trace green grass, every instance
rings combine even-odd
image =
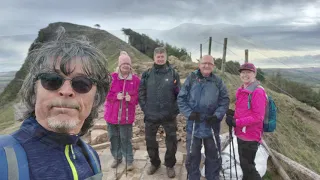
[[[3,130],[8,127],[14,124],[15,123],[14,120],[14,109],[12,105],[12,103],[6,105],[1,108],[0,109],[0,131]]]

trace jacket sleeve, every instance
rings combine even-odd
[[[175,74],[176,79],[175,77],[175,81],[174,84],[175,82],[175,87],[174,92],[176,97],[177,97],[180,91],[181,87],[180,77],[178,73],[175,71],[176,76]]]
[[[177,98],[177,101],[180,112],[188,119],[193,110],[192,109],[188,104],[188,94],[190,93],[191,85],[190,80],[191,76],[189,75],[186,79],[183,85],[182,86]]]
[[[134,87],[136,87],[132,93],[129,93],[130,97],[131,95],[131,100],[128,102],[135,105],[139,104],[138,103],[139,93],[140,79],[137,77],[136,77],[132,80],[134,80]]]
[[[251,125],[256,123],[260,123],[263,121],[265,113],[266,103],[267,98],[264,90],[259,88],[252,93],[251,104],[251,116],[249,116],[237,119],[236,122],[236,126],[238,127],[242,127]]]
[[[145,80],[147,71],[145,72],[143,72],[139,87],[139,95],[138,100],[139,98],[139,104],[143,112],[144,112],[145,107],[146,103],[146,100],[147,92],[145,83],[146,79]]]
[[[107,101],[109,102],[113,102],[119,99],[117,99],[117,94],[120,93],[115,91],[115,87],[114,86],[115,82],[113,79],[111,85],[110,90],[107,95]]]
[[[229,98],[228,91],[223,81],[219,78],[218,84],[219,90],[218,106],[214,114],[215,114],[220,121],[222,120],[225,114],[229,107],[230,100]]]

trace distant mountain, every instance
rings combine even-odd
[[[285,67],[285,65],[290,65],[294,67],[297,63],[296,61],[283,61],[285,64],[276,61],[277,59],[266,53],[265,50],[287,51],[277,55],[284,56],[289,59],[292,57],[289,51],[304,50],[317,50],[320,45],[320,41],[316,41],[315,38],[320,37],[320,26],[304,27],[289,25],[265,26],[245,26],[225,24],[206,25],[189,23],[185,23],[171,29],[165,30],[139,29],[132,29],[135,31],[141,33],[145,33],[153,39],[158,39],[178,47],[183,47],[187,49],[187,51],[192,53],[193,61],[196,61],[200,54],[200,44],[202,43],[203,51],[202,49],[203,54],[208,53],[208,43],[209,37],[212,37],[213,42],[211,47],[213,55],[220,57],[222,56],[223,42],[224,38],[228,38],[227,60],[244,60],[244,49],[251,49],[254,54],[263,60],[256,61],[257,65],[263,67]],[[303,67],[320,67],[320,61],[314,56],[310,57],[304,56],[299,57],[293,57],[301,63]],[[124,34],[120,31],[112,31],[110,32],[121,38],[125,39]],[[251,57],[251,52],[249,52],[249,61]]]
[[[264,72],[268,75],[274,75],[278,73],[279,71],[282,76],[283,77],[289,80],[306,84],[311,85],[309,86],[320,88],[320,68],[295,68],[287,69],[274,68],[270,69],[263,69],[263,73]]]

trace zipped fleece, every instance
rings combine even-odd
[[[236,96],[235,113],[234,117],[236,120],[235,135],[239,138],[245,141],[256,141],[261,143],[261,139],[263,131],[263,121],[265,114],[265,110],[267,103],[267,98],[266,94],[265,89],[258,87],[253,92],[247,89],[242,86],[236,91]],[[251,93],[251,107],[252,108],[248,109],[248,97]],[[253,86],[259,82],[255,82],[248,86]]]
[[[94,175],[92,168],[83,153],[78,141],[80,137],[77,135],[71,135],[55,133],[45,129],[37,122],[35,118],[31,117],[24,121],[19,130],[12,134],[22,146],[26,152],[29,167],[30,179],[33,180],[55,180],[59,179],[68,180],[82,180]]]
[[[123,94],[126,95],[127,92],[131,97],[131,100],[127,103],[124,98],[122,101],[122,108],[120,124],[133,124],[133,123],[135,119],[136,112],[136,107],[138,104],[138,92],[140,83],[140,79],[137,75],[131,74],[130,75],[126,81],[124,78],[119,77],[119,73],[112,73],[112,84],[109,92],[106,98],[105,106],[105,110],[104,117],[107,122],[113,124],[118,124],[118,116],[121,102],[117,98],[118,93],[123,91],[124,90]],[[128,109],[128,122],[126,122],[126,114]]]

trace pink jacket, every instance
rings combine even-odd
[[[250,90],[257,82],[255,82],[244,89],[242,85],[237,91],[236,96],[235,113],[234,117],[236,120],[235,135],[239,138],[245,141],[256,141],[261,143],[261,139],[263,131],[263,121],[265,113],[265,109],[267,104],[267,98],[265,90],[261,87],[256,88],[253,92]],[[251,99],[251,107],[252,108],[248,109],[248,97],[252,92]]]
[[[104,119],[109,123],[114,124],[118,124],[118,115],[120,107],[120,100],[117,99],[117,94],[122,91],[123,91],[123,86],[125,85],[123,94],[126,95],[127,91],[130,96],[131,96],[131,100],[128,103],[128,122],[127,124],[131,124],[134,122],[135,118],[135,114],[136,106],[138,103],[138,92],[139,88],[140,80],[137,75],[131,75],[125,80],[117,73],[112,73],[112,82],[110,90],[106,98]],[[126,114],[127,114],[126,109],[126,102],[124,98],[122,101],[122,111],[120,124],[126,124]]]

